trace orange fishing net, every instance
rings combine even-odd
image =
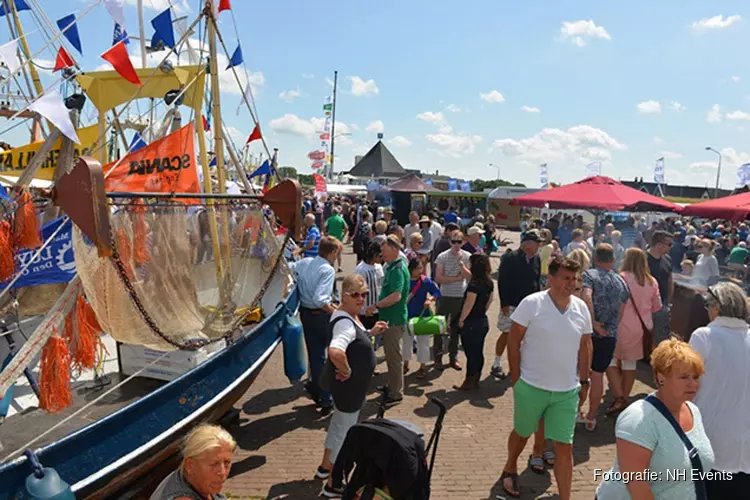
[[[0,281],[5,282],[13,277],[15,269],[15,264],[13,248],[13,240],[11,232],[11,228],[10,223],[4,220],[0,222]]]
[[[56,413],[66,408],[72,404],[70,365],[70,357],[66,340],[60,336],[52,334],[42,351],[41,364],[41,373],[39,383],[40,392],[39,401],[40,408],[49,412]]]
[[[34,204],[32,195],[27,191],[23,191],[17,199],[18,207],[15,216],[15,231],[14,238],[16,247],[24,249],[33,249],[38,248],[42,243],[39,235],[40,234],[36,211]]]

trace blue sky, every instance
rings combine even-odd
[[[750,161],[750,75],[744,47],[750,47],[750,6],[746,2],[677,0],[616,2],[530,0],[523,2],[473,0],[462,3],[424,0],[330,1],[275,0],[271,2],[231,0],[239,26],[246,67],[255,92],[262,129],[270,147],[279,147],[281,163],[311,173],[306,154],[318,146],[316,131],[322,126],[322,104],[331,91],[329,80],[339,71],[337,131],[352,134],[336,140],[336,170],[351,168],[355,155],[364,153],[375,143],[377,131],[383,130],[386,144],[405,167],[466,178],[495,178],[496,172],[489,164],[499,165],[502,178],[536,187],[539,183],[539,163],[548,163],[550,181],[568,182],[583,178],[587,162],[601,160],[603,173],[617,178],[652,177],[654,160],[664,155],[668,183],[714,186],[717,156],[703,149],[709,145],[723,152],[722,187],[735,186],[737,165]],[[98,55],[111,43],[112,20],[101,5],[79,23],[84,45],[83,67],[90,70],[103,65]],[[240,90],[226,86],[223,94],[224,116],[240,143],[253,127],[248,115],[235,116]],[[38,0],[51,20],[85,9],[89,1]],[[229,12],[220,15],[220,28],[232,50],[237,40]],[[125,0],[128,32],[138,33],[135,0]],[[169,0],[145,0],[147,22],[169,4]],[[171,0],[179,12],[194,18],[200,2]],[[42,45],[41,37],[31,35],[32,45]],[[33,27],[33,20],[24,12],[24,24]]]

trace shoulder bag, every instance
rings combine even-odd
[[[642,327],[643,332],[642,339],[642,344],[644,359],[649,360],[653,341],[653,335],[652,330],[647,327],[641,315],[633,298],[632,292],[629,291],[629,299],[634,309]]]
[[[318,380],[318,385],[322,390],[330,392],[336,377],[336,369],[329,357],[326,355],[326,360],[322,371]],[[356,329],[356,325],[352,319],[346,316],[339,316],[330,322],[329,327],[329,340],[332,339],[333,328],[335,324],[342,320],[348,320],[354,324]],[[329,341],[330,346],[330,340]]]

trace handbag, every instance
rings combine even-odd
[[[407,328],[410,335],[424,336],[425,335],[442,335],[447,333],[447,320],[445,316],[435,315],[431,309],[425,308],[422,312],[419,317],[409,319]],[[425,316],[426,311],[429,311],[429,316]]]
[[[652,348],[653,339],[653,335],[652,330],[647,327],[635,303],[631,292],[629,298],[643,329],[642,344],[644,356],[645,361],[649,359]]]
[[[319,388],[325,391],[330,392],[336,379],[336,369],[329,357],[327,355],[323,369],[318,378],[318,384]],[[353,322],[351,319],[345,316],[340,316],[331,321],[329,327],[330,331],[329,336],[329,343],[332,336],[333,328],[338,321],[346,319]]]
[[[699,479],[693,481],[696,496],[696,500],[707,500],[706,486],[703,478],[703,468],[698,451],[687,436],[679,424],[663,402],[653,395],[649,395],[644,399],[657,409],[672,426],[687,449],[691,463],[692,471],[691,477],[696,477],[696,471],[698,472],[697,476]]]

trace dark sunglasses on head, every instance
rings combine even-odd
[[[451,243],[454,244],[461,244],[464,242],[461,240],[451,240]]]
[[[717,306],[721,308],[721,302],[716,294],[712,289],[712,287],[708,287],[707,290],[708,293],[711,297],[716,303]],[[707,301],[705,301],[706,303],[704,304],[706,308],[707,309],[708,309],[708,305]]]
[[[367,297],[369,293],[368,291],[363,291],[365,292],[345,292],[345,295],[355,299],[364,298],[362,299],[367,298]]]

